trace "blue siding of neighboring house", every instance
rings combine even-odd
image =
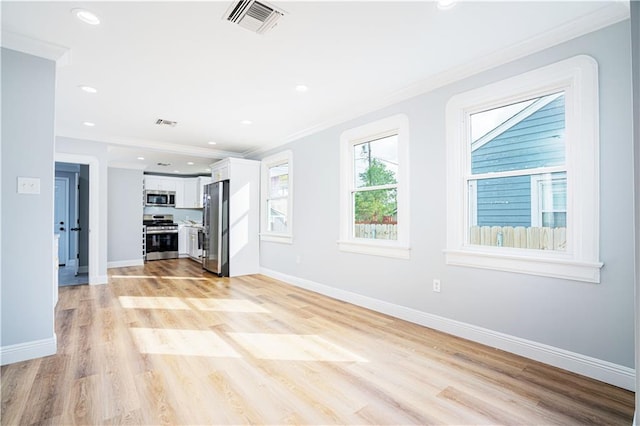
[[[523,226],[527,227],[531,225],[531,178],[528,176],[516,176],[510,177],[478,180],[477,185],[477,217],[479,226]]]
[[[565,163],[564,131],[565,127],[564,106],[564,96],[561,96],[472,152],[471,165],[473,174],[497,172],[560,165]],[[486,179],[479,180],[477,184],[477,224],[481,226],[531,226],[531,180],[529,175],[513,177]]]

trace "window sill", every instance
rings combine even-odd
[[[260,234],[260,241],[274,242],[286,244],[292,244],[293,242],[293,236],[291,235],[279,234]]]
[[[404,259],[410,259],[410,248],[393,245],[377,243],[346,241],[338,241],[338,246],[340,251],[363,254],[380,256],[384,257]]]
[[[599,262],[576,261],[576,260],[552,256],[547,257],[537,256],[528,256],[517,254],[493,253],[485,251],[463,250],[444,250],[446,264],[519,273],[556,278],[595,283],[600,283],[600,273],[603,263]]]

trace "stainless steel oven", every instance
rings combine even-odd
[[[145,255],[145,260],[149,260],[171,259],[179,257],[178,248],[178,225],[173,222],[173,215],[144,215],[143,222],[145,230],[145,239],[144,243]]]

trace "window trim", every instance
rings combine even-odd
[[[409,124],[407,116],[403,114],[399,114],[344,131],[340,137],[340,231],[337,243],[340,251],[404,259],[410,259],[410,245],[409,232],[410,228],[409,207]],[[398,134],[398,158],[397,195],[398,211],[397,215],[398,229],[398,240],[382,240],[353,238],[353,206],[351,200],[351,193],[355,186],[353,176],[353,146],[367,141],[371,141],[392,133]]]
[[[543,201],[540,195],[540,187],[543,183],[544,179],[542,175],[533,175],[530,182],[531,188],[531,226],[535,226],[539,227],[542,226],[543,220],[543,215],[545,211],[542,207]],[[556,181],[564,181],[566,186],[566,172],[564,177],[557,177],[555,178],[551,177],[551,182]],[[548,211],[553,213],[560,212],[567,214],[567,210],[557,210],[553,209]]]
[[[264,158],[261,162],[261,225],[260,240],[263,241],[291,244],[293,243],[293,154],[291,150],[286,150]],[[288,166],[288,184],[287,207],[287,232],[282,233],[268,230],[268,210],[267,205],[270,198],[268,197],[270,185],[269,174],[269,168],[286,163]]]
[[[508,79],[453,96],[446,105],[447,153],[447,246],[444,251],[446,264],[512,272],[596,283],[600,283],[600,270],[603,265],[599,260],[599,115],[597,62],[590,56],[580,55]],[[470,171],[470,151],[467,128],[469,114],[491,108],[559,90],[565,90],[567,197],[567,252],[559,252],[501,247],[474,246],[467,243],[469,205],[464,175]]]

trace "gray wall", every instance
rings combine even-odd
[[[142,170],[133,170],[117,168],[108,168],[108,263],[117,262],[143,261],[142,250],[142,225],[143,207],[142,203],[143,177]]]
[[[288,275],[419,311],[466,323],[632,368],[634,364],[634,315],[633,200],[630,47],[629,21],[625,21],[552,48],[482,73],[317,133],[266,153],[262,157],[284,149],[292,149],[294,158],[294,241],[292,245],[261,242],[261,266]],[[601,137],[601,215],[601,260],[605,265],[601,273],[601,284],[596,284],[445,265],[443,251],[446,246],[445,141],[445,105],[453,95],[516,75],[580,54],[592,55],[599,62]],[[411,260],[401,260],[340,252],[336,243],[339,237],[339,139],[342,131],[398,113],[405,113],[410,120]],[[442,279],[442,293],[431,292],[433,278]]]
[[[55,62],[2,48],[1,52],[2,106],[2,195],[1,332],[0,343],[2,347],[54,338],[53,265],[54,147]],[[17,194],[16,185],[18,176],[40,178],[40,195]]]

